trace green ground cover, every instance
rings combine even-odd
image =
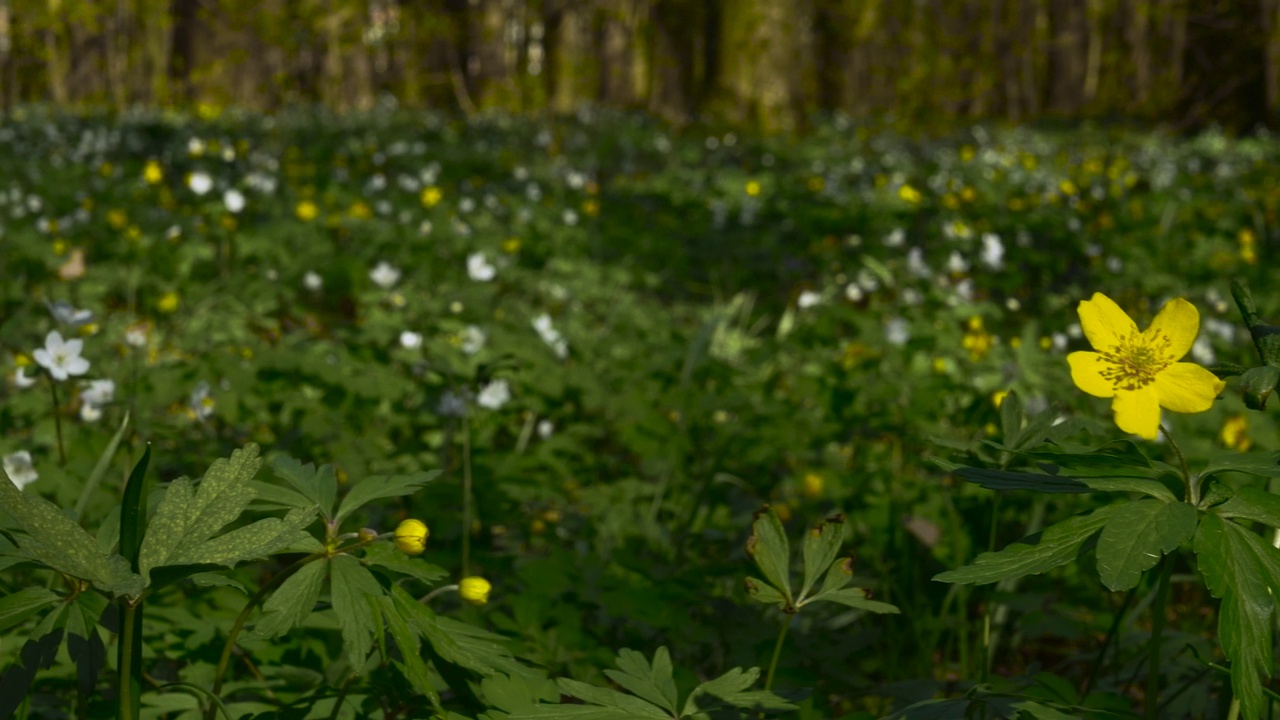
[[[940,138],[831,119],[801,140],[670,129],[637,117],[590,113],[552,122],[506,117],[450,118],[389,112],[367,116],[73,117],[28,110],[0,127],[0,456],[26,497],[46,497],[126,566],[117,577],[60,566],[75,548],[31,550],[31,523],[60,523],[11,497],[0,516],[0,710],[22,717],[112,717],[118,708],[117,651],[130,574],[127,529],[151,518],[131,568],[188,568],[163,582],[152,572],[140,629],[141,716],[203,717],[213,688],[231,717],[751,717],[878,718],[931,698],[954,701],[907,710],[909,716],[1127,717],[1144,710],[1154,668],[1166,717],[1227,717],[1232,694],[1215,632],[1221,585],[1188,555],[1170,554],[1167,608],[1155,572],[1117,593],[1116,574],[1097,576],[1089,544],[1080,563],[990,585],[949,584],[933,577],[1102,502],[1097,495],[994,492],[959,466],[1008,469],[1024,422],[1080,453],[1119,437],[1106,402],[1074,387],[1066,354],[1087,348],[1076,305],[1102,291],[1145,327],[1168,298],[1185,297],[1200,313],[1191,361],[1252,365],[1249,332],[1231,300],[1231,278],[1251,282],[1263,317],[1276,315],[1270,256],[1276,249],[1280,142],[1208,134],[1187,140],[1123,131],[967,127]],[[1247,411],[1234,382],[1207,413],[1163,417],[1192,466],[1229,452],[1276,450],[1276,425],[1265,412]],[[793,579],[839,578],[867,591],[781,613],[772,553],[838,513]],[[383,538],[409,517],[430,527],[422,556],[399,556]],[[1169,442],[1118,441],[1149,470],[1177,465]],[[270,524],[278,541],[197,547],[221,530]],[[1166,610],[1162,666],[1149,664],[1153,606]],[[149,446],[148,488],[130,502],[128,477]],[[226,642],[249,597],[266,587],[240,638]],[[486,602],[472,581],[467,603],[448,586],[477,576],[493,585]],[[1230,466],[1215,474],[1231,486],[1267,486]],[[317,552],[291,583],[272,605],[281,572]],[[63,379],[44,361],[61,349]],[[1044,457],[1016,465],[1047,473]],[[51,330],[81,348],[50,345]],[[239,501],[211,500],[222,486]]]

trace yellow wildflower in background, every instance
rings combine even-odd
[[[804,475],[803,482],[804,493],[806,497],[813,498],[817,498],[821,496],[825,485],[825,481],[822,475],[814,472],[809,472]]]
[[[158,184],[163,180],[164,174],[161,165],[156,160],[150,160],[145,164],[143,175],[145,181],[149,184],[154,185]]]
[[[915,188],[908,184],[903,184],[898,191],[898,195],[902,200],[912,204],[919,204],[922,199],[922,194]]]
[[[318,214],[318,208],[315,203],[309,200],[305,200],[298,203],[295,209],[296,216],[301,220],[305,222],[309,222],[315,219]]]
[[[428,186],[422,190],[420,199],[423,206],[429,208],[433,207],[441,201],[442,197],[442,192],[437,186]]]
[[[745,191],[748,196],[755,197],[760,195],[762,188],[761,183],[755,180],[751,180],[746,183]]]
[[[1197,309],[1184,299],[1175,298],[1164,305],[1146,331],[1139,331],[1133,320],[1112,299],[1096,292],[1091,299],[1080,303],[1078,311],[1084,333],[1095,351],[1075,351],[1068,356],[1073,381],[1080,389],[1096,397],[1111,398],[1115,422],[1121,430],[1152,440],[1157,437],[1162,407],[1175,412],[1192,413],[1207,411],[1226,384],[1200,365],[1178,361],[1189,352],[1198,333],[1199,319]]]
[[[180,298],[177,292],[170,291],[163,294],[157,302],[157,306],[160,311],[166,313],[172,313],[178,309],[180,302]]]
[[[1234,415],[1227,418],[1224,422],[1220,432],[1219,439],[1227,448],[1234,449],[1246,453],[1252,446],[1252,441],[1248,434],[1247,418],[1243,415]]]

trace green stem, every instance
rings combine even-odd
[[[140,708],[141,681],[140,672],[140,626],[141,603],[133,604],[126,599],[120,600],[122,615],[119,637],[118,668],[119,677],[118,698],[118,720],[138,720]]]
[[[435,589],[419,599],[420,603],[426,604],[438,596],[447,592],[456,591],[459,589],[459,585],[455,584],[450,584]]]
[[[1240,712],[1240,701],[1238,697],[1233,697],[1229,707],[1227,718],[1227,720],[1237,720]]]
[[[764,690],[767,692],[771,691],[781,653],[792,617],[791,615],[787,615],[778,636],[768,670]]]
[[[52,399],[59,456],[59,464],[64,467],[66,464],[60,409],[60,405],[56,388],[57,382],[51,375],[47,375],[49,381]]]
[[[1161,561],[1159,573],[1159,584],[1152,611],[1153,615],[1148,669],[1145,716],[1147,720],[1159,720],[1160,656],[1162,634],[1164,629],[1166,604],[1168,599],[1173,563],[1172,557],[1166,555]]]
[[[224,676],[229,665],[231,656],[239,635],[254,609],[262,602],[270,591],[274,589],[304,566],[319,559],[326,559],[337,555],[351,552],[377,539],[390,536],[391,532],[341,548],[316,552],[297,561],[272,577],[254,594],[236,618],[225,642],[215,673],[212,689],[212,694],[216,697],[220,697]],[[211,705],[205,716],[206,720],[215,720],[216,706]]]
[[[461,577],[470,577],[470,540],[472,525],[472,479],[471,456],[471,436],[469,418],[463,417],[463,480],[462,553],[461,562],[462,570]]]
[[[1193,481],[1186,459],[1170,432],[1165,426],[1161,425],[1160,428],[1178,460],[1186,488],[1186,501],[1193,506],[1199,505],[1200,491],[1198,482]]]
[[[1137,593],[1137,586],[1127,592],[1121,606],[1117,611],[1095,659],[1091,666],[1089,675],[1080,693],[1080,698],[1086,698],[1096,682],[1099,671],[1105,659],[1106,653],[1117,636],[1127,610]]]

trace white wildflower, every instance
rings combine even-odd
[[[486,282],[492,280],[496,274],[496,267],[490,263],[488,261],[483,253],[474,253],[468,256],[467,263],[467,269],[469,277],[474,281],[481,282]]]
[[[389,289],[397,283],[401,276],[401,271],[397,268],[382,260],[370,273],[371,280],[380,287],[384,289]]]
[[[21,490],[26,486],[38,479],[38,474],[34,467],[31,454],[25,450],[16,452],[4,456],[2,463],[5,472],[16,487]]]
[[[511,397],[509,385],[505,379],[496,379],[482,387],[476,398],[476,403],[482,407],[498,410],[509,401]]]
[[[73,375],[82,375],[86,373],[90,365],[88,361],[80,356],[83,348],[83,341],[79,339],[64,341],[59,331],[52,331],[47,335],[45,347],[34,350],[33,356],[37,363],[46,369],[55,380],[62,381]]]

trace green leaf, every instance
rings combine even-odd
[[[291,486],[304,497],[316,506],[326,519],[332,518],[336,499],[337,483],[334,468],[330,465],[324,465],[317,469],[315,465],[310,463],[304,465],[294,458],[282,455],[273,458],[270,464],[273,473]]]
[[[312,611],[316,605],[329,564],[329,560],[318,560],[304,565],[288,578],[267,598],[248,636],[257,639],[268,639],[281,636],[301,623]]]
[[[1022,432],[1024,413],[1024,407],[1020,395],[1015,391],[1010,391],[1005,396],[1000,406],[1001,427],[1003,444],[1010,448],[1016,447]]]
[[[145,474],[149,464],[151,448],[148,443],[141,459],[134,466],[127,481],[121,504],[119,534],[119,552],[130,564],[132,571],[139,572],[139,554],[142,538],[146,531],[146,517],[144,503]]]
[[[511,673],[524,671],[524,667],[513,658],[510,652],[503,644],[505,638],[468,624],[437,615],[425,604],[417,602],[405,592],[392,593],[400,613],[425,637],[440,660],[486,676],[501,672]]]
[[[1198,515],[1193,507],[1183,502],[1163,503],[1149,498],[1118,505],[1103,529],[1096,547],[1097,565],[1103,584],[1113,591],[1124,591],[1136,586],[1142,574],[1156,564],[1163,553],[1169,553],[1191,537],[1195,531]]]
[[[768,605],[775,605],[781,609],[788,607],[788,601],[786,597],[771,585],[757,578],[749,577],[745,579],[745,586],[749,596],[756,601]]]
[[[671,720],[671,715],[656,706],[637,697],[610,689],[598,687],[567,678],[560,678],[556,682],[562,692],[592,704],[624,711],[634,717],[645,718],[656,718],[660,720]]]
[[[645,714],[639,714],[615,708],[592,705],[537,705],[530,708],[510,713],[506,720],[530,720],[552,718],[568,720],[647,720],[653,716]]]
[[[73,517],[78,521],[83,519],[84,510],[88,505],[92,496],[101,483],[126,433],[130,420],[130,413],[126,411],[124,415],[120,426],[100,455],[89,475],[74,508]]]
[[[794,603],[789,581],[790,546],[782,524],[770,507],[766,506],[757,512],[753,525],[753,533],[748,541],[746,549],[748,554],[752,556],[768,583],[774,586],[786,599],[788,604]]]
[[[265,518],[207,541],[197,546],[190,546],[170,556],[168,564],[218,564],[230,567],[245,561],[261,559],[281,551],[310,537],[303,529],[311,523],[316,515],[316,509],[296,509],[289,511],[284,518]]]
[[[891,604],[872,600],[867,597],[864,589],[853,587],[833,591],[816,595],[809,601],[813,602],[820,601],[833,602],[850,607],[880,614],[900,614],[900,609]]]
[[[829,518],[806,534],[803,546],[804,580],[800,593],[800,598],[807,596],[809,591],[836,558],[842,541],[845,519],[843,515],[837,514]]]
[[[32,587],[17,591],[0,599],[0,631],[14,626],[45,608],[62,600],[60,596],[47,589]]]
[[[672,674],[673,670],[667,647],[659,647],[655,652],[652,666],[639,652],[625,648],[619,651],[616,661],[619,670],[605,670],[604,674],[620,686],[637,696],[667,711],[672,715],[676,714],[677,696],[676,688]]]
[[[1210,459],[1206,467],[1199,474],[1200,478],[1214,473],[1227,471],[1243,473],[1272,478],[1280,477],[1280,450],[1269,452],[1254,452],[1246,453],[1232,452],[1219,455]]]
[[[189,564],[200,556],[199,547],[224,527],[236,519],[253,499],[253,493],[247,484],[261,465],[256,444],[248,444],[244,449],[234,451],[229,459],[218,459],[213,462],[197,488],[186,477],[173,481],[164,493],[142,544],[139,565],[142,576],[148,577],[151,569],[162,565]]]
[[[823,584],[818,594],[833,592],[846,586],[853,580],[852,562],[852,558],[847,558],[832,564],[823,580]]]
[[[1029,490],[1047,493],[1132,492],[1142,493],[1169,502],[1178,500],[1171,491],[1161,483],[1153,479],[1142,477],[1070,477],[1063,475],[965,467],[957,470],[956,474],[965,480],[993,490]]]
[[[1263,693],[1263,678],[1270,679],[1273,671],[1272,642],[1272,618],[1275,607],[1275,598],[1280,591],[1280,552],[1254,533],[1210,513],[1201,520],[1194,544],[1200,570],[1211,593],[1222,600],[1219,616],[1219,638],[1225,654],[1231,661],[1231,677],[1233,692],[1241,700],[1242,716],[1248,718],[1262,717],[1266,708]]]
[[[364,668],[369,654],[373,646],[373,633],[380,624],[370,603],[384,595],[382,588],[372,574],[350,555],[340,554],[330,559],[331,575],[331,598],[341,629],[345,647],[351,666],[358,671]]]
[[[397,608],[396,600],[393,596],[385,595],[379,598],[379,604],[386,621],[388,629],[401,655],[401,670],[415,691],[430,698],[434,705],[439,705],[439,699],[431,681],[427,666],[422,657],[419,635],[412,630],[408,622]],[[393,586],[391,593],[403,595],[402,601],[415,602],[401,587]]]
[[[704,713],[726,707],[766,710],[783,710],[794,709],[794,705],[769,692],[748,690],[758,682],[760,673],[758,668],[743,669],[735,668],[717,678],[699,685],[690,695],[684,706],[681,717],[705,717]]]
[[[131,572],[128,561],[120,555],[104,553],[99,547],[96,539],[53,504],[37,496],[25,494],[0,470],[0,509],[9,514],[28,535],[19,542],[23,554],[63,573],[88,581],[107,594],[136,596],[142,592],[145,583],[138,574]]]
[[[1079,553],[1082,545],[1102,529],[1117,505],[1101,507],[1089,514],[1078,515],[1051,526],[1041,532],[1014,543],[999,551],[983,553],[970,565],[936,575],[933,579],[937,581],[967,584],[982,584],[1044,572],[1073,560]]]
[[[425,561],[418,557],[410,557],[399,551],[391,543],[379,542],[367,546],[361,561],[375,571],[388,571],[395,574],[409,576],[429,585],[435,585],[442,579],[448,576],[448,572],[441,567]]]
[[[343,499],[334,520],[340,522],[357,509],[374,500],[402,496],[416,492],[439,475],[439,470],[430,472],[419,472],[408,475],[386,476],[371,476],[355,484]]]
[[[1213,512],[1224,518],[1235,517],[1262,523],[1280,529],[1280,496],[1260,488],[1250,487],[1237,488],[1232,495],[1222,503],[1212,507]]]

